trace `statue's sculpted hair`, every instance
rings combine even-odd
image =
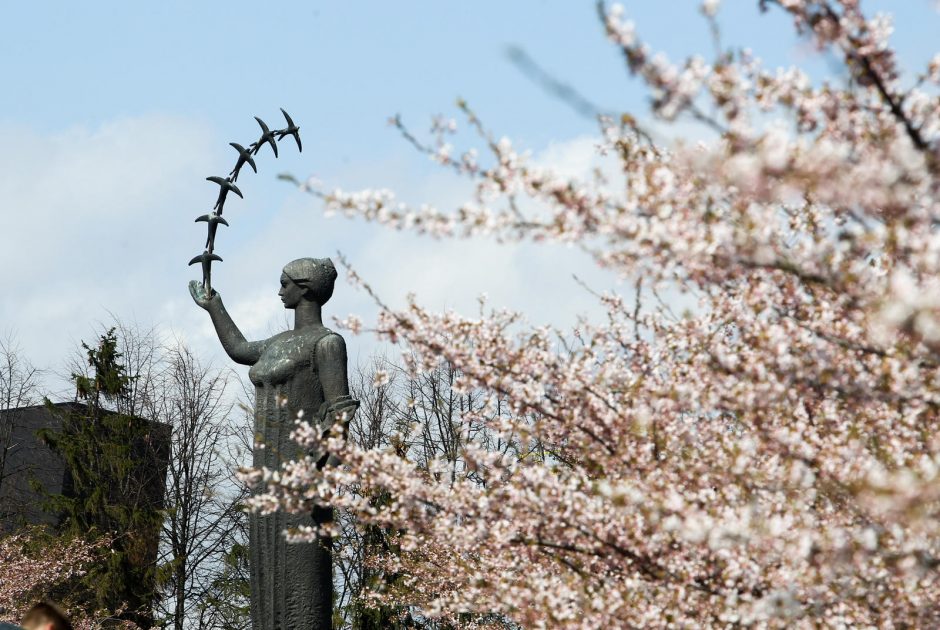
[[[294,282],[303,288],[321,306],[329,300],[333,293],[335,281],[338,275],[334,264],[330,258],[308,258],[295,259],[284,266],[283,272]]]

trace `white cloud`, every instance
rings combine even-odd
[[[593,136],[582,136],[567,141],[551,143],[547,148],[534,156],[536,162],[542,167],[549,168],[561,175],[586,181],[591,175],[591,171],[597,167],[603,167],[606,173],[617,167],[617,162],[612,158],[603,158],[598,154],[597,147],[600,138]]]
[[[94,129],[78,128],[46,135],[13,126],[1,130],[13,149],[0,155],[0,236],[0,327],[15,331],[26,355],[39,366],[56,367],[81,338],[87,339],[95,321],[108,321],[108,311],[144,322],[155,322],[161,312],[160,305],[182,270],[180,261],[193,254],[179,240],[179,229],[194,216],[192,200],[206,189],[193,172],[209,172],[216,145],[208,129],[189,120],[158,116],[121,119]]]

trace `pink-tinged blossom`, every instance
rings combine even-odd
[[[701,7],[702,11],[706,16],[710,17],[714,17],[717,13],[720,6],[720,0],[703,0]]]
[[[929,80],[935,83],[940,84],[940,54],[936,54],[931,60],[928,66],[928,75]]]
[[[90,541],[77,538],[71,540],[53,539],[38,530],[21,532],[0,537],[0,620],[17,622],[36,601],[46,598],[53,592],[69,593],[69,589],[62,589],[85,575],[92,563],[103,562],[102,554],[107,552],[110,542],[108,537]],[[63,602],[75,628],[81,630],[92,630],[100,627],[103,620],[108,619],[111,627],[133,630],[137,626],[129,622],[116,622],[114,616],[122,611],[100,611],[91,614],[77,607],[70,607],[73,602]]]
[[[373,386],[377,388],[385,386],[389,383],[390,377],[386,370],[376,370],[374,375]]]
[[[352,334],[357,335],[362,332],[363,323],[361,318],[356,315],[350,315],[345,318],[336,322],[340,328],[350,331]]]

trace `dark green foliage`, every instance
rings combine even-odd
[[[202,599],[200,619],[205,625],[226,630],[240,630],[250,625],[250,616],[249,603],[250,589],[248,559],[248,545],[236,544],[223,557],[224,568],[212,582]]]
[[[105,408],[105,403],[117,407],[128,395],[133,376],[127,375],[120,359],[114,328],[100,337],[96,349],[82,343],[88,355],[89,375],[72,374],[78,398],[87,403],[81,411],[56,409],[47,399],[47,408],[61,418],[61,431],[43,430],[40,435],[65,461],[67,472],[62,494],[48,496],[49,508],[61,515],[58,529],[65,536],[86,535],[96,532],[114,537],[111,553],[93,567],[83,581],[88,590],[88,610],[125,610],[121,617],[146,628],[150,626],[156,574],[155,560],[162,514],[162,489],[166,455],[158,441],[151,436],[153,424],[145,420],[112,412]]]

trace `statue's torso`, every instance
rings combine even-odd
[[[317,369],[314,364],[316,344],[332,330],[322,327],[310,328],[299,330],[290,330],[280,333],[269,339],[259,359],[249,370],[249,378],[255,386],[281,385],[287,382],[300,372],[308,368]]]
[[[316,422],[316,416],[324,399],[316,362],[316,347],[320,340],[333,332],[328,329],[320,327],[298,331],[293,330],[280,333],[269,340],[258,361],[249,369],[249,377],[256,388],[256,430],[263,432],[266,427],[292,425],[301,410],[305,420]]]

